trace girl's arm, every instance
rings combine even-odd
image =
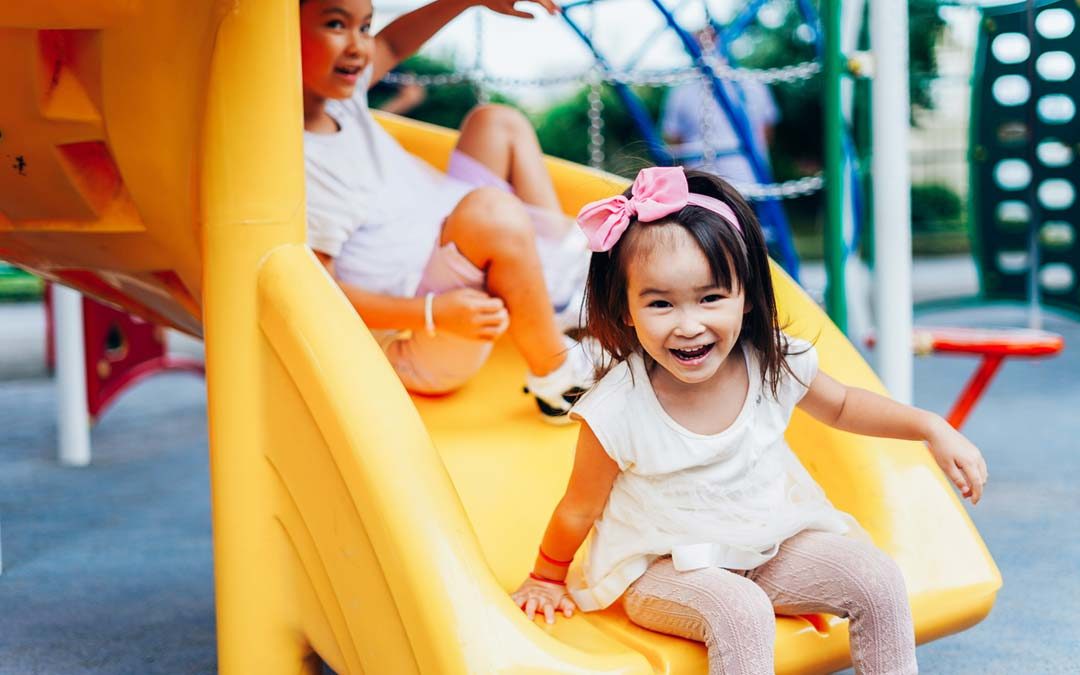
[[[586,423],[582,420],[578,439],[573,469],[564,495],[556,507],[547,527],[535,561],[532,575],[512,594],[515,603],[522,607],[531,621],[538,610],[543,612],[548,623],[554,623],[555,611],[560,610],[568,617],[573,614],[574,604],[566,593],[565,580],[569,564],[595,522],[601,516],[619,469]]]
[[[436,331],[444,331],[472,339],[495,340],[509,327],[509,315],[502,300],[477,289],[461,288],[438,294],[433,301],[433,317]],[[317,250],[315,253],[369,329],[376,330],[384,329],[421,331],[426,330],[425,297],[399,297],[370,292],[336,279],[334,272],[334,258]]]
[[[988,476],[985,461],[977,448],[939,415],[897,402],[889,398],[858,388],[847,386],[819,371],[798,406],[815,418],[835,428],[858,434],[926,442],[937,463],[965,497],[970,498],[973,504],[978,503]]]
[[[402,61],[414,53],[439,30],[470,6],[481,5],[498,13],[528,19],[534,18],[531,14],[515,9],[515,0],[437,0],[399,17],[382,29],[375,37],[375,52],[373,62],[374,73],[371,81],[372,85],[380,81],[382,77]],[[552,14],[559,10],[552,0],[534,0]]]

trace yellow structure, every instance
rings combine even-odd
[[[459,393],[441,399],[409,398],[363,325],[305,245],[296,0],[37,0],[0,6],[0,78],[6,89],[0,109],[0,257],[206,339],[219,660],[223,673],[318,673],[317,653],[339,673],[704,673],[705,651],[697,644],[644,631],[630,624],[619,609],[558,621],[553,628],[529,623],[505,594],[528,570],[544,524],[568,476],[575,431],[544,426],[519,388],[524,365],[505,343],[477,379]],[[837,506],[853,513],[904,571],[921,642],[973,625],[989,611],[1001,582],[994,563],[942,475],[919,444],[867,440],[827,429],[797,414],[788,439]],[[846,622],[824,616],[779,619],[778,671],[788,673],[825,672],[848,663]],[[881,389],[866,363],[797,287],[777,271],[781,307],[798,335],[817,336],[822,366],[842,380]],[[615,190],[609,177],[553,160],[551,167],[567,211]],[[404,145],[440,165],[453,143],[450,133],[387,119]]]

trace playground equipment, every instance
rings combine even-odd
[[[190,372],[201,375],[205,372],[203,364],[197,360],[167,355],[164,328],[146,322],[135,316],[114,309],[85,296],[82,300],[82,325],[84,365],[87,380],[86,401],[91,420],[98,419],[119,395],[145,378],[161,372],[174,371]],[[53,318],[52,285],[47,283],[44,295],[46,314],[46,364],[51,371],[56,367],[55,322]]]
[[[1075,2],[1061,1],[1022,3],[982,9],[974,79],[987,85],[973,88],[971,135],[971,205],[973,239],[983,298],[1028,301],[1033,328],[1039,325],[1039,308],[1043,303],[1075,313],[1080,312],[1080,245],[1077,241],[1080,210],[1076,197],[1078,179],[1076,156],[1080,148],[1080,126],[1076,122],[1076,104],[1080,94],[1080,81],[1075,76],[1075,56],[1080,53],[1080,9]]]
[[[574,430],[550,428],[537,420],[527,396],[513,396],[525,367],[505,342],[475,381],[452,397],[409,398],[365,327],[305,244],[296,2],[288,1],[56,1],[5,5],[0,14],[0,72],[9,89],[0,109],[1,148],[21,166],[0,172],[0,258],[206,340],[219,668],[224,673],[319,672],[319,657],[340,673],[702,673],[706,654],[699,644],[645,631],[630,624],[619,607],[546,626],[530,624],[505,593],[527,570],[550,505],[556,500],[571,467]],[[837,506],[854,514],[905,573],[920,643],[968,627],[987,615],[1001,582],[997,569],[949,484],[920,444],[859,438],[826,428],[801,413],[794,418],[788,440]],[[880,384],[844,337],[782,271],[775,270],[781,312],[798,335],[816,337],[823,366],[845,381],[881,391]],[[825,672],[848,664],[847,623],[834,617],[779,617],[777,670],[786,673]],[[624,186],[614,177],[553,160],[549,165],[566,212]],[[388,118],[386,124],[405,146],[440,167],[447,161],[454,134]]]

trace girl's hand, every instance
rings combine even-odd
[[[940,417],[934,431],[927,440],[931,452],[938,464],[964,497],[969,498],[973,504],[977,504],[981,497],[988,475],[987,467],[984,459],[977,447]]]
[[[489,341],[493,341],[505,332],[509,325],[509,315],[502,300],[476,289],[462,288],[437,295],[434,299],[432,311],[436,330],[448,332],[470,339]]]
[[[533,15],[515,8],[516,0],[476,0],[476,4],[487,8],[494,12],[510,16],[527,19],[534,19]],[[534,0],[535,4],[539,4],[547,11],[549,15],[554,15],[560,11],[558,6],[551,0]]]
[[[548,624],[554,624],[556,611],[562,611],[567,618],[571,617],[576,607],[563,585],[535,580],[528,577],[511,596],[515,603],[524,610],[529,620],[533,620],[538,610],[542,611]]]

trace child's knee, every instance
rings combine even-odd
[[[473,237],[479,237],[492,246],[505,246],[514,247],[527,244],[533,236],[532,227],[528,214],[521,202],[513,195],[496,188],[482,187],[472,191],[465,196],[451,214],[450,222],[455,230],[462,231]]]
[[[899,566],[887,555],[875,547],[870,546],[865,558],[859,566],[850,571],[857,577],[850,586],[849,594],[852,605],[848,612],[865,611],[870,608],[891,613],[910,613],[905,581]]]
[[[473,108],[466,118],[464,124],[474,124],[494,129],[504,129],[510,132],[532,130],[531,124],[521,112],[511,107],[498,104],[485,104]]]
[[[754,636],[771,644],[775,631],[775,613],[770,599],[764,590],[752,581],[740,577],[734,579],[728,578],[723,586],[714,585],[701,589],[701,594],[697,601],[697,608],[705,621],[706,629],[715,637],[728,639],[733,626],[738,626],[738,630],[748,636]]]

